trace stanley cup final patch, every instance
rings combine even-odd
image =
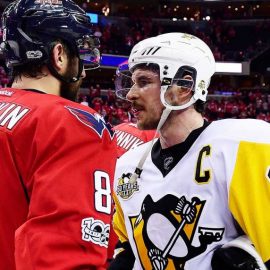
[[[96,244],[104,247],[108,247],[109,236],[110,230],[110,226],[109,224],[105,224],[100,220],[95,220],[95,219],[91,217],[92,218],[87,218],[83,219],[81,224],[82,230],[82,240]]]
[[[134,183],[130,181],[130,179],[132,175],[131,173],[126,173],[128,174],[123,173],[121,177],[118,180],[117,189],[116,193],[123,199],[129,199],[134,193],[139,191],[139,186],[136,180]]]

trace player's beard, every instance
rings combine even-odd
[[[78,93],[80,88],[81,82],[82,84],[82,79],[77,80],[79,81],[73,83],[61,82],[60,91],[60,96],[69,100],[73,101],[77,101]]]
[[[136,108],[143,109],[143,111],[136,116],[137,120],[137,125],[139,129],[144,130],[151,130],[156,129],[160,120],[162,112],[163,109],[161,105],[158,105],[153,103],[147,106],[147,108],[146,108],[143,106],[139,106],[136,101],[132,105]]]
[[[82,78],[80,78],[77,82],[73,82],[69,83],[67,82],[61,81],[60,90],[60,96],[69,100],[73,101],[77,101],[78,97],[78,93],[81,85],[82,83]],[[75,61],[75,59],[71,59],[73,60],[69,60],[69,67],[65,73],[63,75],[64,78],[70,79],[74,77],[74,75],[75,73],[77,77],[78,67],[79,69],[78,61]]]
[[[156,120],[144,121],[144,122],[139,120],[137,123],[138,128],[142,130],[152,130],[157,128],[159,121],[159,119],[154,119]]]

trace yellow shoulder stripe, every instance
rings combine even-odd
[[[128,241],[128,237],[125,225],[124,216],[123,212],[121,208],[120,203],[115,193],[113,193],[113,198],[115,205],[115,212],[113,216],[113,228],[116,233],[118,236],[120,241],[123,242]]]
[[[245,142],[240,142],[235,166],[229,190],[229,207],[234,217],[244,231],[250,238],[262,258],[264,262],[270,259],[270,207],[270,145],[268,144]]]

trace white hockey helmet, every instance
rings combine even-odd
[[[132,72],[139,64],[157,64],[159,67],[161,86],[161,100],[164,106],[172,110],[178,110],[187,108],[198,100],[205,102],[208,91],[207,90],[210,83],[210,80],[215,71],[215,59],[208,45],[200,39],[192,35],[184,33],[167,33],[143,40],[134,46],[128,60],[129,70]],[[175,82],[173,81],[181,80],[185,74],[191,75],[193,80],[193,96],[188,103],[180,105],[170,104],[165,97],[165,93],[169,86]]]

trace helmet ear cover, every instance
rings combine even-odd
[[[184,87],[191,88],[194,90],[193,88],[194,84],[195,86],[197,73],[196,71],[193,67],[187,66],[181,66],[177,71],[175,75],[172,79],[164,77],[161,83],[161,86],[175,84],[179,86],[183,86],[183,85],[179,83],[184,80],[186,76],[193,78],[191,79],[193,80],[188,79],[187,82],[192,82],[192,86],[191,84],[189,84]]]

